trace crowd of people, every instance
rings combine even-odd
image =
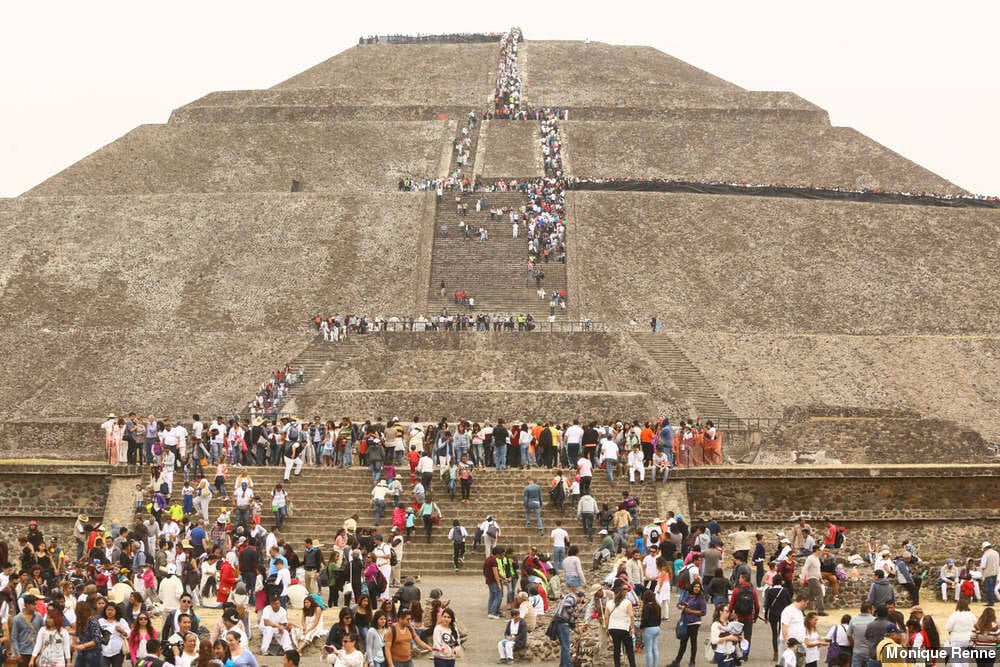
[[[400,586],[397,556],[399,539],[390,547],[380,535],[358,530],[350,518],[325,555],[320,544],[307,538],[301,551],[257,522],[236,522],[225,510],[211,527],[178,507],[172,514],[139,513],[133,526],[105,526],[81,513],[75,525],[76,556],[66,552],[54,535],[47,539],[33,520],[14,554],[0,541],[0,655],[27,667],[120,667],[126,659],[135,667],[231,667],[257,664],[250,639],[259,638],[259,655],[283,655],[285,667],[298,665],[302,655],[311,652],[336,667],[408,665],[416,646],[432,655],[436,665],[452,667],[466,639],[448,602],[436,588],[425,600],[411,578]],[[247,476],[234,487],[232,495],[253,494],[253,481]],[[326,628],[322,611],[337,606],[344,591],[336,623]],[[206,623],[199,615],[198,608],[214,608],[221,612],[216,623]]]
[[[962,193],[943,194],[927,192],[891,191],[882,189],[852,188],[795,184],[753,183],[742,181],[706,181],[654,178],[641,179],[629,178],[572,177],[567,180],[567,189],[576,190],[598,189],[603,190],[652,190],[696,192],[700,191],[730,194],[764,194],[773,193],[777,196],[800,196],[812,199],[826,195],[838,199],[845,195],[857,195],[866,201],[900,203],[953,205],[962,204],[992,207],[1000,207],[1000,196]]]
[[[294,414],[270,420],[262,415],[251,416],[247,422],[241,415],[218,416],[207,423],[194,413],[188,428],[179,420],[131,412],[126,416],[108,418],[102,425],[110,464],[143,463],[153,466],[153,475],[172,493],[175,474],[182,474],[186,485],[202,478],[215,480],[210,488],[223,488],[227,466],[282,466],[301,470],[303,465],[349,467],[355,463],[371,467],[377,481],[378,470],[387,460],[397,466],[425,455],[441,466],[468,455],[471,465],[481,468],[576,468],[581,458],[605,474],[614,485],[616,469],[628,473],[629,480],[644,482],[648,472],[655,481],[658,471],[664,482],[670,468],[722,464],[723,433],[710,421],[685,419],[675,428],[668,418],[580,424],[539,419],[534,422],[475,422],[461,418],[454,426],[444,419],[436,423],[422,423],[415,417],[408,425],[396,418],[385,423],[381,418],[356,422],[347,417],[301,421]]]
[[[405,34],[372,35],[359,37],[358,45],[385,44],[410,44],[433,43],[484,43],[495,42],[503,36],[499,33],[450,33],[446,34],[417,34],[413,35]]]

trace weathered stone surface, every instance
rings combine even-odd
[[[883,336],[744,334],[687,332],[675,339],[738,414],[780,417],[787,406],[821,404],[916,412],[926,417],[956,421],[958,430],[975,429],[994,442],[1000,435],[1000,407],[994,398],[1000,393],[1000,338],[992,333],[979,336]],[[883,462],[905,462],[905,448],[885,452]],[[965,327],[992,326],[980,318],[971,317]],[[956,309],[952,322],[957,326],[965,312]]]
[[[500,44],[433,44],[367,45],[353,47],[276,85],[275,89],[321,88],[341,86],[363,90],[378,81],[377,88],[398,90],[400,96],[394,100],[400,103],[415,102],[463,103],[479,109],[492,100]]]
[[[477,156],[476,170],[485,182],[490,182],[496,178],[525,177],[541,176],[544,172],[539,137],[539,124],[534,121],[484,121],[480,133],[481,148]],[[482,165],[477,161],[482,158]]]
[[[299,182],[303,191],[391,192],[401,178],[437,174],[441,156],[440,145],[452,135],[447,121],[380,122],[328,120],[324,122],[268,123],[175,123],[167,125],[143,125],[26,192],[30,196],[228,192],[290,192],[293,179]]]
[[[572,160],[570,175],[584,177],[664,178],[678,180],[875,189],[946,194],[960,193],[964,190],[852,129],[799,123],[761,123],[758,118],[708,119],[668,119],[636,122],[616,121],[575,121],[564,123],[564,140]]]
[[[577,308],[595,318],[622,322],[634,317],[644,324],[656,313],[670,331],[782,332],[844,334],[978,334],[1000,331],[1000,275],[990,268],[998,259],[993,242],[1000,224],[1000,211],[682,194],[571,192],[572,232],[585,255],[629,260],[593,262],[583,277]],[[957,248],[978,248],[978,253],[962,253]],[[698,317],[691,317],[691,306],[697,304]],[[697,236],[696,247],[686,242]]]
[[[90,420],[66,419],[42,420],[38,419],[0,422],[0,459],[34,458],[39,459],[53,459],[71,461],[105,461],[103,449],[95,446],[96,442],[103,439],[103,432],[98,426],[103,420],[96,417]]]

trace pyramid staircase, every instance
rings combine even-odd
[[[697,412],[696,416],[702,419],[726,420],[734,422],[738,420],[737,416],[726,402],[717,392],[700,371],[690,360],[669,334],[644,332],[632,334],[633,338],[662,369],[667,376],[676,384],[679,390],[694,406]]]
[[[521,192],[446,193],[437,204],[428,303],[437,312],[446,307],[451,314],[467,308],[453,303],[452,292],[464,291],[475,298],[475,311],[489,313],[531,314],[538,323],[545,322],[549,314],[549,295],[555,290],[566,289],[566,265],[553,261],[540,264],[545,274],[542,285],[547,295],[545,300],[538,298],[534,280],[527,275],[527,233],[522,222],[518,239],[512,238],[512,228],[508,219],[493,221],[489,220],[489,208],[519,208],[527,204],[527,196]],[[460,216],[457,212],[456,195],[468,206],[468,214]],[[469,240],[459,231],[459,220],[470,225],[472,231]],[[491,205],[476,213],[475,203],[483,195]],[[475,231],[482,226],[488,230],[489,240],[480,242]],[[443,237],[440,232],[442,224],[447,226],[447,236]],[[443,281],[445,285],[445,298],[440,296],[440,286]],[[561,311],[556,309],[557,320],[565,319]]]
[[[581,559],[587,564],[599,537],[595,526],[595,545],[589,545],[569,501],[563,516],[548,503],[547,490],[552,471],[541,469],[496,471],[492,469],[476,469],[470,503],[462,504],[457,490],[455,500],[451,501],[436,471],[429,495],[442,511],[442,524],[434,528],[431,542],[427,543],[419,516],[412,541],[403,547],[403,576],[426,575],[451,571],[452,546],[446,537],[453,520],[458,518],[469,533],[468,548],[477,525],[492,514],[501,527],[500,546],[513,546],[522,555],[529,546],[538,546],[542,552],[551,553],[549,534],[559,518],[570,535],[571,543],[581,545]],[[284,539],[300,552],[307,536],[326,545],[323,552],[327,554],[345,518],[355,513],[359,514],[359,528],[374,528],[371,500],[372,476],[366,468],[355,465],[351,469],[304,467],[301,477],[295,477],[285,486],[294,509],[281,532]],[[640,499],[640,521],[650,521],[658,515],[657,490],[662,484],[630,484],[618,476],[615,488],[610,487],[603,470],[595,470],[591,491],[598,503],[618,503],[623,490],[629,490]],[[522,494],[530,476],[542,487],[545,502],[543,508],[544,536],[538,536],[533,514],[531,527],[525,528]],[[281,482],[282,467],[248,468],[255,485],[255,492],[267,498],[275,483]],[[481,575],[482,547],[468,556],[461,572]],[[377,529],[386,536],[390,534],[392,500],[389,496],[387,512]],[[404,490],[401,503],[411,502],[409,468],[402,472]],[[274,527],[273,517],[266,512],[262,524],[269,530]]]

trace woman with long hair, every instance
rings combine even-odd
[[[373,617],[371,626],[368,630],[365,640],[365,651],[367,662],[374,667],[385,667],[387,663],[385,654],[386,644],[386,635],[388,631],[388,618],[386,613],[381,609],[376,611]]]
[[[1000,629],[998,629],[997,616],[994,608],[986,606],[976,622],[971,638],[971,645],[977,649],[985,649],[995,650],[1000,642]],[[991,667],[995,661],[989,657],[976,657],[978,667]]]
[[[128,626],[123,620],[118,618],[118,609],[116,605],[106,603],[103,609],[99,624],[102,631],[109,634],[108,642],[102,642],[103,646],[101,650],[103,667],[122,667],[124,660],[124,649],[130,631]]]
[[[258,663],[252,653],[247,649],[243,649],[240,644],[240,634],[231,630],[226,635],[226,641],[234,667],[248,666],[251,667],[258,667]]]
[[[133,665],[137,664],[138,660],[150,655],[146,648],[147,642],[152,639],[157,639],[157,634],[148,611],[140,611],[137,616],[128,637],[128,643],[129,657],[130,661]]]
[[[61,610],[49,607],[44,626],[38,631],[34,648],[32,653],[31,664],[35,667],[66,667],[70,664],[71,644],[69,633],[63,626],[63,616]]]
[[[704,597],[701,582],[697,580],[691,584],[689,594],[677,606],[680,611],[687,628],[685,636],[681,638],[677,654],[670,667],[678,667],[684,655],[686,649],[690,646],[690,657],[689,664],[694,666],[698,644],[698,634],[702,620],[707,610],[707,604]]]
[[[450,607],[445,607],[439,616],[433,632],[431,645],[434,663],[434,667],[454,667],[455,661],[461,650],[461,637],[455,625],[455,616]]]
[[[804,623],[806,632],[804,641],[806,667],[818,667],[820,652],[820,648],[830,643],[825,639],[821,639],[818,630],[818,613],[811,611],[805,615]]]
[[[607,603],[607,625],[606,629],[613,643],[613,658],[615,667],[621,667],[621,656],[624,651],[630,667],[635,667],[634,652],[632,648],[632,638],[634,634],[634,608],[626,593],[626,584],[620,580],[615,582],[613,589],[614,595],[613,599]]]
[[[728,627],[730,615],[727,606],[721,605],[714,608],[713,621],[710,632],[710,643],[714,648],[714,661],[718,667],[730,667],[734,664],[736,652],[743,635],[731,633]]]
[[[364,649],[363,641],[371,624],[373,616],[372,596],[364,596],[359,600],[354,612],[354,624],[358,634],[360,643],[359,648]]]
[[[339,610],[338,621],[330,630],[327,636],[326,645],[331,646],[339,650],[343,648],[342,641],[343,637],[351,633],[357,634],[354,619],[354,614],[349,607],[345,606]]]
[[[293,641],[296,645],[300,654],[317,638],[324,639],[328,631],[323,627],[322,616],[322,610],[313,597],[309,595],[303,599],[302,620],[300,628],[294,628],[292,634]]]
[[[770,625],[772,640],[772,662],[778,662],[778,649],[780,633],[780,620],[782,612],[791,602],[791,598],[781,575],[775,575],[770,586],[765,590],[763,616]]]
[[[225,667],[233,667],[233,663],[228,645],[224,639],[220,638],[215,641],[212,645],[212,653],[213,659],[219,661]]]
[[[77,602],[74,612],[76,617],[76,643],[70,647],[77,652],[76,667],[101,667],[101,652],[102,642],[100,618],[87,601]]]
[[[639,626],[642,632],[642,637],[646,661],[646,667],[657,667],[659,663],[659,654],[658,645],[662,620],[661,607],[656,594],[653,590],[646,590],[642,596],[642,605]]]

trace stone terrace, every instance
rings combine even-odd
[[[571,41],[529,41],[523,43],[519,50],[519,70],[524,81],[524,96],[533,106],[559,106],[564,107],[583,106],[614,106],[611,101],[619,99],[622,85],[645,88],[658,91],[662,95],[668,95],[678,88],[691,87],[702,87],[740,91],[739,87],[700,69],[650,47],[613,45],[597,42],[588,43]]]
[[[442,145],[454,136],[454,122],[437,121],[411,122],[329,121],[321,123],[179,123],[139,127],[30,190],[27,196],[228,192],[289,192],[293,178],[300,181],[305,191],[392,191],[401,177],[439,174]]]
[[[1000,212],[992,211],[745,197],[644,193],[570,193],[569,205],[574,223],[567,253],[573,257],[628,257],[628,262],[595,262],[578,276],[583,286],[569,285],[577,297],[576,308],[597,320],[626,321],[632,317],[645,323],[653,313],[665,320],[667,330],[861,334],[974,334],[1000,331],[1000,276],[995,269],[1000,260],[995,240],[1000,232]]]
[[[296,89],[341,86],[362,90],[377,82],[379,88],[399,90],[399,96],[395,101],[402,105],[415,103],[460,104],[479,109],[492,98],[499,54],[499,44],[405,44],[401,45],[366,45],[353,47],[276,85],[274,89]]]
[[[995,399],[1000,393],[1000,336],[876,336],[741,334],[687,332],[674,338],[738,414],[779,415],[790,405],[831,405],[916,411],[922,415],[955,421],[960,429],[975,429],[991,440],[1000,439],[1000,410]],[[906,449],[886,450],[890,460],[906,459]],[[835,458],[839,455],[828,451],[826,455]]]
[[[454,333],[421,333],[391,333],[351,338],[347,345],[313,343],[310,347],[309,366],[315,379],[294,392],[295,402],[287,408],[305,414],[333,412],[366,418],[379,414],[450,416],[494,420],[500,408],[509,419],[616,419],[624,417],[646,419],[667,410],[672,414],[691,408],[679,394],[668,370],[655,367],[631,338],[620,334]]]
[[[513,177],[536,177],[544,175],[538,123],[534,121],[484,121],[480,132],[479,149],[475,163],[475,172],[487,182],[502,178],[509,179]]]
[[[572,121],[564,123],[565,140],[572,160],[569,175],[584,177],[616,177],[733,182],[876,189],[947,194],[962,193],[962,189],[850,128],[831,127],[805,123],[763,123],[753,118],[722,120],[710,118],[628,122]]]
[[[10,242],[0,251],[5,274],[0,303],[18,324],[57,328],[73,326],[162,328],[168,325],[217,330],[233,327],[287,329],[307,320],[315,310],[354,309],[364,305],[374,313],[413,313],[418,259],[414,254],[422,230],[431,228],[423,210],[434,195],[381,194],[377,195],[270,194],[266,195],[27,198],[0,201],[0,227]]]
[[[672,88],[666,95],[660,86],[643,86],[628,82],[623,82],[608,91],[598,100],[581,100],[570,108],[572,120],[648,120],[679,119],[723,121],[755,118],[761,123],[794,122],[829,125],[829,117],[827,112],[797,95],[789,92],[766,92],[697,87]]]
[[[434,96],[416,92],[412,89],[333,86],[320,88],[225,91],[213,92],[173,111],[169,123],[198,122],[298,122],[342,120],[435,120],[444,112],[454,118],[463,118],[471,110],[479,110],[483,103],[429,102]]]

